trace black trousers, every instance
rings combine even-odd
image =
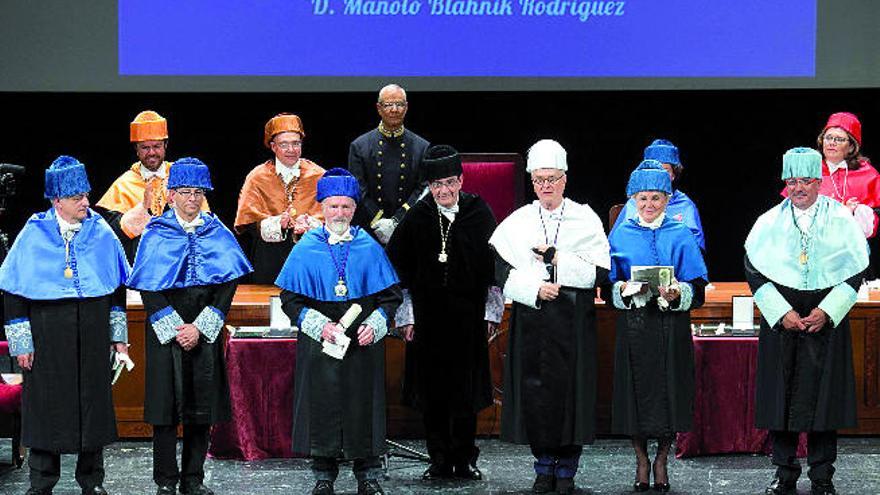
[[[204,464],[208,447],[210,425],[203,425],[183,424],[183,441],[181,459],[181,468],[178,469],[176,452],[177,442],[177,427],[172,425],[153,425],[153,479],[158,486],[177,486],[179,481],[181,487],[197,486],[204,481]]]
[[[60,479],[61,467],[60,454],[37,449],[30,449],[29,458],[30,480],[31,488],[44,491],[49,493]],[[82,452],[78,453],[75,475],[75,479],[83,490],[90,490],[95,487],[103,484],[105,474],[104,470],[103,451],[93,452]]]
[[[808,432],[808,463],[809,467],[808,476],[814,482],[831,482],[835,469],[833,464],[836,460],[837,454],[837,431],[830,431]],[[772,459],[773,464],[777,466],[776,477],[785,482],[795,482],[801,474],[801,466],[796,455],[799,436],[799,432],[779,431],[772,431],[773,450]]]
[[[423,420],[426,432],[426,444],[431,463],[443,466],[475,466],[479,450],[475,444],[477,420],[476,414],[458,415],[451,414],[445,406],[435,408],[427,408],[423,415]]]

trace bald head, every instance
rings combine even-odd
[[[380,89],[378,100],[376,107],[384,127],[387,131],[393,131],[402,128],[408,108],[406,93],[404,89],[398,85],[394,84],[390,84]]]
[[[378,97],[378,102],[382,102],[391,99],[395,100],[399,98],[406,102],[406,91],[400,86],[396,84],[389,84],[380,89]]]

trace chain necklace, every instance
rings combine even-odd
[[[446,247],[450,229],[451,231],[452,220],[450,220],[448,226],[444,231],[442,219],[444,215],[440,212],[438,206],[438,220],[440,232],[441,242],[441,248],[440,252],[438,256],[438,261],[441,263],[447,263],[448,259],[448,256],[446,252]]]
[[[296,195],[296,188],[300,177],[295,175],[289,183],[285,183],[285,190],[287,197],[288,202],[287,205],[287,210],[290,217],[295,218],[297,213],[297,209],[293,206]],[[283,184],[283,178],[279,175],[278,175],[282,182]]]
[[[324,241],[327,246],[329,252],[338,276],[338,280],[334,290],[336,296],[341,298],[346,296],[348,292],[345,280],[345,275],[347,262],[350,251],[351,242],[344,242],[344,248],[342,248],[342,255],[340,260],[337,259],[329,242],[330,235],[325,226],[324,231]]]
[[[815,221],[815,216],[812,217],[810,228],[807,232],[803,231],[797,221],[797,217],[794,212],[794,208],[792,205],[792,218],[795,226],[800,236],[800,242],[802,250],[799,257],[799,261],[801,265],[806,265],[809,259],[808,252],[809,252],[812,239],[812,235],[810,231]]]
[[[848,174],[848,165],[845,169],[843,187],[841,191],[838,190],[837,184],[834,178],[834,172],[829,172],[829,177],[832,183],[834,190],[834,198],[840,202],[845,204],[846,197]]]
[[[547,231],[545,223],[543,217],[543,209],[539,204],[539,217],[542,225],[542,229],[544,234],[545,240],[546,245],[555,247],[557,242],[564,214],[565,204],[564,200],[563,200],[559,215],[560,217],[556,227],[556,231],[552,243],[550,242]]]

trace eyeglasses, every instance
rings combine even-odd
[[[791,178],[783,180],[787,187],[794,187],[798,185],[807,186],[814,183],[819,179],[813,178]]]
[[[176,189],[176,193],[180,195],[185,199],[192,198],[197,198],[195,199],[201,198],[205,196],[204,190],[198,189],[189,190],[183,189]]]
[[[406,101],[401,102],[379,102],[379,104],[382,108],[386,110],[394,108],[399,109],[404,109],[408,106]]]
[[[823,139],[825,142],[832,143],[841,144],[845,143],[849,141],[849,137],[841,137],[837,136],[825,135]]]
[[[555,177],[541,178],[534,177],[530,180],[536,186],[542,186],[547,185],[554,186],[566,176],[563,174]]]
[[[459,184],[459,180],[456,178],[451,178],[444,181],[439,180],[430,182],[429,186],[431,189],[438,190],[444,187],[451,190]]]
[[[303,142],[299,141],[292,141],[290,142],[274,142],[274,144],[284,151],[289,151],[296,148],[301,148]]]

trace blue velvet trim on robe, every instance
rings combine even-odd
[[[676,280],[687,281],[700,278],[707,280],[707,269],[700,250],[692,233],[683,223],[671,219],[667,216],[660,227],[654,230],[640,226],[636,220],[626,220],[610,234],[609,241],[611,248],[611,270],[608,276],[612,282],[630,280],[631,266],[674,266]]]
[[[340,297],[334,293],[339,277],[327,244],[328,233],[325,228],[315,229],[305,234],[292,250],[275,282],[281,288],[319,301],[338,302],[365,297],[382,291],[398,283],[397,275],[381,246],[363,230],[357,227],[352,227],[353,240],[349,243],[340,243],[332,246],[337,264],[341,262],[345,250],[350,249],[345,269],[346,295]]]
[[[67,298],[79,298],[100,297],[110,294],[126,282],[130,269],[121,244],[110,227],[100,216],[90,209],[79,232],[70,241],[70,266],[74,273],[72,278],[65,278],[64,273],[67,266],[65,256],[65,243],[61,236],[54,208],[35,214],[30,218],[15,241],[0,269],[0,290],[33,300],[51,300]]]
[[[172,209],[151,220],[145,229],[140,241],[128,286],[135,290],[158,291],[170,289],[219,284],[234,280],[254,271],[233,235],[213,213],[201,212],[205,223],[190,234],[185,232],[176,218]]]

